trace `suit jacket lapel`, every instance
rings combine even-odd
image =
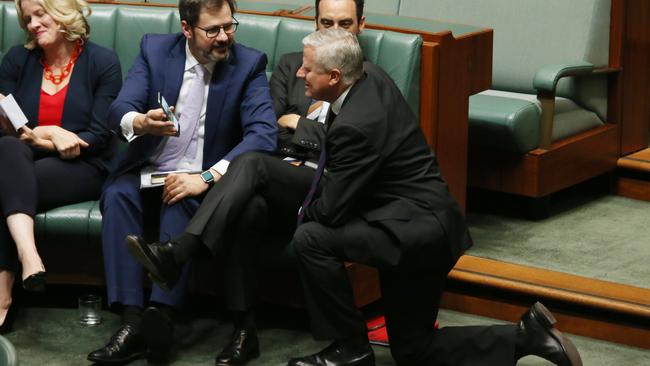
[[[176,46],[169,52],[164,73],[161,77],[163,78],[163,87],[161,91],[167,102],[171,105],[175,105],[177,102],[183,78],[186,58],[185,47],[186,42],[184,37],[180,37]],[[154,91],[152,92],[156,93],[159,91]]]
[[[26,70],[31,70],[28,72],[24,72],[25,78],[21,82],[27,87],[19,93],[25,97],[17,100],[24,111],[29,122],[29,126],[33,128],[38,124],[38,115],[40,100],[40,96],[43,74],[43,68],[40,63],[40,56],[33,52],[29,52]]]
[[[226,62],[220,62],[215,65],[210,82],[206,108],[205,129],[204,156],[207,148],[214,143],[215,133],[218,124],[221,123],[221,117],[224,103],[227,97],[232,74],[237,62],[236,57],[235,46],[233,44],[229,58]]]

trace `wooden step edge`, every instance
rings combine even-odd
[[[646,172],[650,172],[650,148],[647,148],[622,157],[618,159],[617,164],[618,167],[624,169],[636,171]]]
[[[650,319],[650,290],[642,288],[568,274],[549,270],[465,255],[459,261],[449,275],[450,279],[475,285],[484,286],[534,297],[541,298],[583,306],[601,310]]]
[[[617,160],[617,167],[623,169],[645,172],[650,172],[650,161],[628,157],[622,157]]]

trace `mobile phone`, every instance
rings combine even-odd
[[[177,132],[175,136],[179,137],[180,133],[180,127],[179,122],[175,115],[172,112],[167,102],[160,92],[158,92],[158,102],[160,106],[163,110],[168,120],[173,122]]]

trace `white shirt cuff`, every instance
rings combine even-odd
[[[210,168],[216,170],[218,173],[222,175],[222,176],[226,174],[230,162],[226,160],[221,160],[213,166]]]
[[[138,115],[138,112],[132,111],[133,112],[128,112],[121,118],[120,125],[122,134],[129,143],[138,137],[135,133],[133,127],[134,118]]]

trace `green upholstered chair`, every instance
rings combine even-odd
[[[608,104],[616,97],[615,70],[620,63],[614,47],[610,57],[610,45],[619,44],[610,38],[611,0],[539,0],[531,1],[509,0],[492,0],[486,3],[470,0],[400,0],[399,15],[484,26],[494,30],[494,44],[492,89],[470,97],[469,120],[470,165],[469,185],[534,197],[544,197],[558,190],[614,169],[616,157],[618,110],[608,110]]]

